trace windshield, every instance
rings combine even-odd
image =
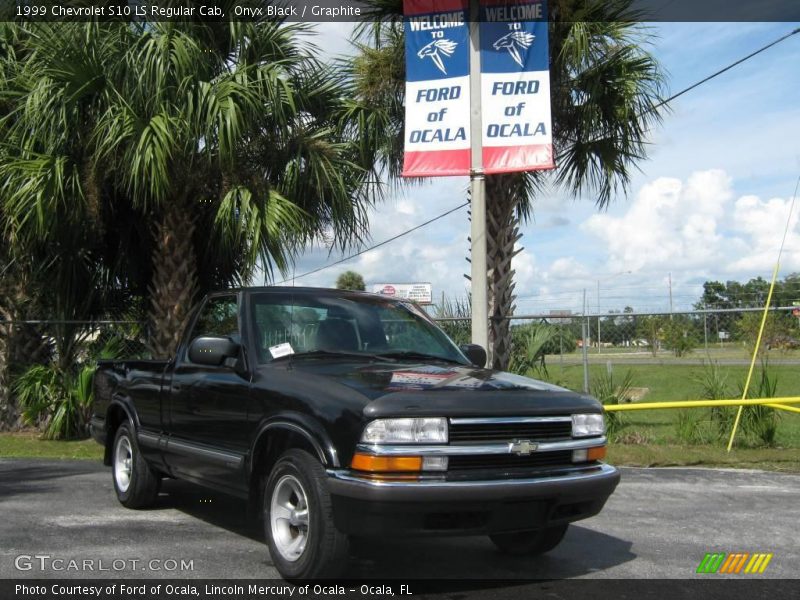
[[[267,362],[290,354],[299,355],[310,353],[338,353],[394,356],[406,354],[410,356],[422,355],[465,364],[470,364],[457,347],[427,316],[421,309],[412,303],[367,296],[360,297],[354,296],[343,297],[323,294],[257,293],[252,296],[251,310],[259,362]]]

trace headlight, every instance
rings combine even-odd
[[[365,428],[361,438],[362,443],[378,444],[397,443],[448,443],[448,427],[446,418],[393,418],[391,419],[381,419],[370,422]]]
[[[605,432],[604,419],[603,414],[574,414],[572,417],[572,437],[578,437],[599,436]]]

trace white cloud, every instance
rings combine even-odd
[[[734,209],[734,229],[744,235],[747,247],[744,252],[729,265],[729,270],[735,272],[763,272],[774,268],[791,208],[791,200],[776,198],[764,201],[755,196],[749,195],[740,198],[736,201]],[[800,213],[796,206],[790,220],[788,233],[781,261],[785,272],[800,269],[800,230],[797,225],[800,220]]]
[[[601,213],[592,216],[580,226],[585,231],[601,239],[607,247],[609,271],[653,269],[657,270],[698,268],[720,258],[722,238],[718,231],[718,225],[732,197],[731,180],[723,170],[712,170],[692,174],[686,183],[674,178],[659,178],[643,187],[625,213],[620,218]]]

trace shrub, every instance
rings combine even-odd
[[[436,308],[435,318],[457,318],[457,321],[442,321],[438,322],[439,327],[458,345],[467,344],[471,342],[471,299],[468,297],[462,300],[457,299],[451,300],[443,295],[441,303]]]
[[[621,382],[618,386],[614,380],[613,371],[609,370],[606,374],[602,374],[594,380],[591,390],[592,394],[605,406],[631,402],[632,373],[629,369],[623,377]],[[607,435],[612,441],[616,440],[619,432],[623,425],[623,421],[621,413],[615,411],[611,412],[606,412],[606,419]]]
[[[55,365],[35,365],[24,372],[13,384],[13,390],[17,397],[25,423],[42,428],[44,439],[71,439],[87,437],[87,426],[89,420],[93,399],[92,384],[95,366],[85,366],[75,373],[62,371]]]
[[[540,324],[531,324],[512,328],[512,349],[509,364],[509,370],[518,374],[525,375],[532,371],[545,378],[548,376],[545,359],[547,345],[551,343],[558,333],[555,327],[544,323]]]
[[[731,398],[733,394],[728,385],[727,376],[721,369],[717,362],[713,361],[706,364],[703,372],[698,379],[702,389],[702,398],[710,400],[726,399]],[[716,434],[719,439],[724,439],[730,432],[734,422],[736,409],[731,407],[713,407],[710,412],[711,422]]]
[[[779,416],[776,410],[762,405],[743,406],[740,424],[744,436],[753,444],[770,446],[774,445],[779,420]],[[772,398],[776,396],[777,384],[777,376],[770,377],[767,361],[763,361],[757,385],[754,391],[754,395],[748,393],[747,398]],[[744,388],[743,383],[740,387],[740,396],[742,395]]]

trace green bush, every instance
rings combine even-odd
[[[458,345],[467,344],[471,342],[471,301],[469,297],[461,300],[458,299],[450,300],[443,293],[441,303],[436,307],[435,318],[455,318],[460,320],[454,321],[439,321],[437,325]]]
[[[509,364],[509,371],[523,375],[533,372],[540,377],[547,378],[548,374],[545,361],[546,349],[557,335],[557,329],[550,325],[542,323],[533,323],[512,328],[512,349]]]
[[[775,409],[761,405],[743,406],[740,422],[741,429],[747,441],[754,445],[774,446],[779,419],[779,415]],[[777,384],[777,376],[771,378],[766,361],[762,365],[756,388],[746,396],[750,398],[772,398],[776,396]],[[739,397],[744,393],[744,383],[740,387]]]
[[[697,379],[701,386],[701,397],[709,400],[730,399],[734,394],[728,386],[727,376],[721,369],[717,362],[713,361],[704,366],[704,371]],[[735,418],[736,409],[731,407],[713,407],[710,412],[711,424],[718,439],[725,439],[732,429]]]
[[[629,369],[623,377],[621,383],[617,384],[614,379],[613,371],[609,370],[608,372],[597,377],[593,381],[591,392],[604,406],[628,403],[631,401],[632,373]],[[623,425],[623,418],[620,412],[614,411],[605,413],[608,438],[613,441],[617,440],[619,432]]]
[[[41,428],[44,439],[80,439],[88,436],[87,428],[93,400],[92,383],[95,370],[95,366],[85,366],[75,373],[62,371],[56,365],[36,365],[26,370],[13,384],[13,390],[22,409],[23,418],[26,423]]]

